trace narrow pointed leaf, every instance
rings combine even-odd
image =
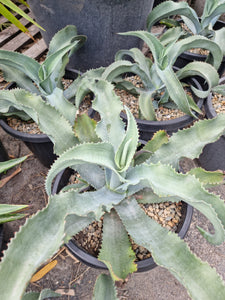
[[[24,209],[28,207],[28,205],[16,205],[4,204],[0,204],[0,216],[13,213],[13,212],[17,212]]]
[[[190,50],[193,48],[199,48],[208,50],[211,54],[207,59],[206,61],[213,65],[216,69],[218,69],[222,61],[223,56],[220,47],[214,42],[208,39],[203,36],[197,36],[199,35],[195,36],[191,36],[187,38],[181,40],[175,43],[170,47],[168,47],[167,52],[168,58],[172,65],[173,64],[174,64],[179,55],[186,51]]]
[[[164,69],[165,70],[160,70],[160,68],[157,68],[157,71],[161,79],[165,85],[172,101],[174,101],[180,110],[189,115],[193,117],[196,117],[192,112],[190,108],[189,102],[186,94],[178,78],[170,66],[169,66]],[[200,112],[198,107],[199,106],[195,105],[195,111]],[[176,90],[174,90],[174,86],[176,86]]]
[[[118,167],[122,171],[126,170],[130,165],[134,155],[135,154],[138,142],[138,132],[137,125],[133,116],[130,111],[126,108],[126,111],[128,122],[126,133],[124,139],[118,149],[115,156],[115,161]]]
[[[150,92],[141,92],[139,98],[139,107],[141,111],[142,114],[146,120],[151,120],[156,121],[155,109],[152,102],[152,93]]]
[[[134,262],[135,258],[135,254],[131,248],[131,242],[129,241],[127,233],[120,219],[115,211],[111,210],[110,214],[105,214],[103,222],[103,232],[101,249],[98,258],[101,261],[105,263],[109,270],[112,278],[115,281],[123,281],[127,277],[129,273],[133,273],[137,270],[137,266]]]
[[[24,157],[9,160],[9,161],[0,162],[0,173],[1,173],[21,163],[26,160],[27,156],[22,156]]]
[[[208,89],[203,91],[198,89],[193,86],[191,86],[192,91],[199,97],[202,98],[206,98],[209,94],[211,90],[214,86],[218,85],[219,81],[219,76],[217,72],[214,67],[207,63],[199,62],[191,62],[181,69],[177,71],[176,76],[180,79],[196,76],[199,76],[206,81],[208,85]]]
[[[1,0],[1,3],[5,5],[17,13],[21,16],[28,20],[36,26],[43,30],[46,30],[43,28],[31,18],[21,9],[15,4],[11,1],[7,0]],[[27,31],[28,31],[28,29],[24,30]],[[2,14],[2,11],[1,12]]]

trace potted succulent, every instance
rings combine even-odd
[[[225,170],[225,137],[224,135],[220,137],[220,139],[213,143],[211,143],[205,146],[202,153],[199,158],[200,165],[205,169],[208,170],[212,171],[220,169],[221,170]],[[217,113],[224,112],[223,109],[221,112],[221,110],[224,106],[223,97],[225,94],[225,79],[224,77],[220,79],[220,84],[212,89],[212,92],[207,98],[204,105],[206,114],[206,117],[209,119],[216,117]],[[213,101],[211,101],[215,98],[216,103],[214,108]]]
[[[69,24],[77,25],[78,34],[87,35],[87,42],[81,51],[77,51],[70,60],[69,66],[73,68],[75,65],[77,69],[83,72],[89,69],[109,65],[114,59],[115,53],[123,46],[127,48],[136,47],[141,47],[141,41],[137,39],[127,39],[121,36],[120,37],[116,34],[123,31],[144,29],[146,22],[147,15],[151,11],[154,0],[143,0],[141,2],[134,0],[86,0],[82,1],[78,0],[69,0],[65,1],[57,0],[28,0],[28,2],[37,22],[47,30],[41,32],[46,43],[48,45],[53,35],[60,29]]]
[[[82,46],[86,38],[77,34],[76,26],[70,25],[61,30],[52,38],[47,56],[44,62],[40,63],[29,57],[19,53],[5,50],[0,50],[0,67],[6,80],[15,83],[9,87],[11,88],[16,87],[23,88],[33,93],[40,95],[52,106],[56,106],[63,115],[67,109],[71,114],[70,122],[75,117],[74,112],[74,105],[65,98],[63,89],[62,78],[74,79],[79,75],[75,70],[65,71],[67,64],[72,53]],[[49,167],[55,159],[55,155],[53,153],[53,145],[51,141],[51,138],[43,134],[33,134],[16,130],[9,126],[3,118],[0,123],[4,130],[13,136],[23,141],[45,166]],[[30,113],[29,116],[21,110],[15,107],[5,113],[1,110],[1,117],[14,116],[26,121],[30,119],[35,120],[35,114]]]
[[[134,32],[121,33],[124,35],[135,36],[140,38],[148,45],[152,52],[153,60],[145,56],[139,49],[135,48],[128,50],[121,50],[117,52],[114,63],[104,69],[100,69],[93,75],[93,71],[88,71],[84,76],[96,76],[96,78],[102,78],[114,83],[117,88],[124,89],[130,93],[136,94],[135,100],[138,104],[140,115],[136,120],[139,128],[140,139],[145,140],[149,140],[157,130],[164,129],[170,134],[191,124],[198,116],[202,114],[201,107],[203,102],[203,98],[207,97],[212,87],[218,85],[219,77],[217,71],[222,59],[222,53],[218,45],[204,37],[200,36],[189,37],[185,39],[177,41],[169,34],[164,36],[164,40],[160,41],[152,34],[146,31],[136,31]],[[193,62],[178,70],[173,68],[174,63],[179,55],[184,51],[197,46],[203,46],[211,49],[211,55],[208,60],[209,63],[203,62]],[[169,112],[173,109],[178,109],[184,113],[183,116],[168,120],[157,120],[155,112],[165,106]],[[127,81],[127,74],[137,74],[142,85],[135,86],[132,82]],[[200,85],[193,79],[196,75],[207,82],[207,88],[203,91]],[[188,86],[193,96],[189,95],[185,90]],[[77,96],[76,101],[77,107],[80,104]],[[122,113],[123,120],[126,120],[126,115]],[[134,62],[127,61],[128,58]],[[86,93],[90,92],[86,89]]]
[[[167,19],[165,23],[171,26],[175,26],[176,29],[180,28],[180,29],[184,34],[182,38],[192,35],[201,35],[206,37],[211,40],[215,41],[220,47],[222,51],[223,55],[223,61],[219,69],[220,76],[223,72],[225,67],[225,48],[224,43],[225,35],[224,22],[219,20],[220,16],[225,12],[225,0],[206,0],[204,5],[204,9],[201,17],[199,19],[194,9],[189,6],[188,3],[184,2],[175,3],[172,1],[166,1],[155,7],[152,11],[148,16],[147,21],[147,29],[151,31],[152,26],[157,22],[165,18],[177,15],[180,15],[183,23],[187,26],[188,30],[183,31],[181,26],[181,22],[175,21],[173,19],[171,24]],[[178,67],[182,67],[187,63],[191,61],[203,61],[207,59],[207,55],[202,55],[197,53],[185,52],[178,57],[176,64]],[[210,49],[203,46],[202,45],[201,49],[205,49],[210,51]],[[171,30],[176,34],[176,31]]]
[[[214,119],[196,122],[193,127],[177,132],[169,140],[165,132],[158,132],[142,151],[135,154],[139,139],[136,122],[129,109],[123,106],[114,91],[114,86],[107,81],[86,77],[78,87],[76,97],[80,97],[85,89],[91,90],[95,96],[93,107],[101,116],[100,122],[96,123],[85,115],[76,123],[74,134],[72,126],[64,117],[60,118],[56,109],[47,105],[40,96],[21,90],[5,91],[1,101],[5,106],[5,95],[13,104],[18,93],[22,93],[30,108],[33,107],[39,117],[40,126],[47,135],[51,133],[57,150],[60,156],[52,166],[46,180],[46,191],[49,196],[48,206],[28,220],[9,245],[0,265],[0,282],[1,296],[8,300],[15,300],[22,296],[27,283],[40,264],[53,255],[62,244],[94,220],[98,220],[104,215],[104,224],[102,246],[99,258],[109,269],[111,277],[103,273],[97,280],[94,292],[94,299],[105,299],[105,295],[116,300],[114,281],[123,281],[128,274],[135,271],[134,254],[131,250],[127,231],[136,243],[150,250],[156,263],[167,268],[174,276],[184,284],[193,299],[225,299],[225,285],[215,270],[195,256],[186,245],[175,233],[169,232],[146,215],[138,204],[140,199],[134,195],[145,188],[149,189],[147,201],[160,203],[168,199],[173,202],[183,200],[199,210],[212,222],[215,232],[211,234],[199,228],[202,235],[213,244],[223,243],[225,236],[225,204],[218,196],[208,192],[204,187],[207,181],[216,184],[215,175],[219,175],[220,181],[224,179],[222,173],[207,173],[207,180],[203,169],[193,169],[190,174],[178,173],[180,157],[198,157],[203,146],[225,133],[225,115],[221,114]],[[52,182],[56,175],[66,167],[71,167],[80,174],[83,184],[70,186],[53,196],[51,192]],[[120,111],[125,108],[128,118],[127,129],[120,117]],[[84,130],[80,123],[87,122],[89,130]],[[91,185],[91,190],[81,192],[81,188]],[[46,127],[46,116],[49,120]],[[44,106],[49,111],[43,110]],[[42,103],[42,107],[36,103]]]

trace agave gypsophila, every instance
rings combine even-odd
[[[73,124],[75,117],[74,105],[68,101],[69,99],[65,98],[62,79],[65,74],[65,70],[71,55],[84,44],[86,37],[81,35],[77,35],[77,26],[69,25],[56,33],[49,45],[49,49],[45,60],[41,63],[39,63],[33,59],[23,54],[11,51],[0,50],[0,68],[3,72],[4,79],[10,82],[15,82],[18,87],[23,88],[31,92],[39,95],[53,106],[57,107],[61,114],[65,114],[70,113],[70,120]],[[11,109],[6,115],[15,115],[25,120],[31,118],[22,111]]]
[[[157,22],[165,18],[177,15],[180,15],[185,25],[186,25],[193,35],[202,35],[216,42],[220,47],[224,56],[225,52],[225,43],[224,45],[225,37],[225,28],[223,27],[217,30],[214,30],[213,27],[221,15],[225,13],[225,0],[206,0],[204,6],[203,15],[199,18],[196,13],[195,10],[190,7],[187,2],[180,2],[176,3],[172,1],[165,1],[159,5],[155,7],[149,15],[147,19],[147,30],[151,31],[152,26]],[[177,29],[181,28],[181,23],[172,21],[172,26],[178,26]],[[184,32],[186,36],[190,36],[189,35],[188,31]],[[176,34],[173,28],[170,32]],[[199,48],[205,49],[204,46]],[[165,22],[168,23],[168,21]]]
[[[94,121],[89,121],[90,135],[88,130],[84,133],[78,124],[75,134],[82,140],[86,137],[86,142],[80,143],[74,133],[71,124],[53,107],[43,101],[41,97],[22,90],[3,91],[0,95],[1,106],[21,105],[26,112],[35,111],[40,127],[43,132],[52,136],[57,154],[61,154],[50,170],[46,182],[46,190],[49,197],[48,206],[28,220],[11,242],[0,265],[0,285],[1,295],[4,299],[11,300],[19,299],[31,277],[38,267],[55,253],[64,241],[84,228],[90,223],[104,215],[104,224],[102,246],[99,257],[108,267],[111,276],[104,274],[98,278],[94,292],[94,299],[105,299],[106,295],[112,299],[117,299],[113,281],[123,281],[128,274],[136,271],[135,258],[126,232],[128,232],[135,242],[150,250],[156,263],[168,269],[187,289],[192,298],[208,300],[214,299],[223,300],[225,296],[225,285],[214,269],[191,253],[185,242],[179,239],[175,233],[169,232],[144,214],[133,194],[147,187],[149,198],[144,200],[151,203],[160,203],[166,201],[176,202],[181,200],[185,201],[203,213],[213,224],[216,233],[211,234],[199,228],[200,233],[211,243],[220,245],[225,239],[225,204],[218,196],[208,192],[204,187],[207,182],[214,183],[223,182],[223,173],[207,173],[200,169],[195,169],[189,174],[178,174],[180,157],[198,158],[204,145],[217,139],[225,130],[225,115],[221,115],[214,119],[197,122],[193,127],[178,132],[168,139],[165,132],[158,132],[141,153],[135,155],[138,142],[138,132],[136,122],[128,109],[123,107],[119,99],[114,92],[114,86],[105,80],[98,80],[87,77],[82,79],[77,90],[76,99],[79,103],[85,90],[91,90],[94,94],[93,108],[100,113],[101,121],[96,125]],[[81,186],[72,186],[56,195],[51,195],[51,182],[60,171],[69,166],[79,172],[83,181],[92,186],[95,190],[80,193]],[[127,130],[119,117],[122,109],[126,110],[128,121]],[[219,180],[214,178],[219,175]]]
[[[197,75],[207,82],[208,88],[203,91],[191,85],[189,86],[193,94],[201,98],[206,98],[212,88],[218,84],[219,78],[216,70],[220,65],[222,58],[222,52],[217,44],[201,36],[197,36],[189,37],[185,39],[177,41],[179,34],[175,39],[169,34],[164,36],[163,41],[159,41],[154,35],[146,31],[134,31],[121,34],[128,35],[141,38],[149,47],[153,56],[153,60],[145,56],[139,49],[135,48],[128,50],[122,50],[118,51],[115,57],[116,61],[106,68],[87,72],[84,76],[100,78],[107,80],[116,84],[116,87],[124,89],[139,96],[138,103],[142,118],[149,120],[156,120],[155,110],[160,106],[165,106],[169,108],[178,108],[185,113],[195,118],[197,117],[196,113],[202,114],[200,109],[192,98],[186,93],[184,87],[188,85],[181,82],[183,80]],[[177,71],[172,68],[178,56],[183,52],[194,47],[199,47],[202,46],[212,50],[206,62],[192,62]],[[142,83],[143,87],[136,87],[130,82],[124,79],[124,75],[129,74],[135,74],[139,76]],[[90,92],[83,90],[83,96]],[[130,58],[133,62],[128,61],[127,58]]]

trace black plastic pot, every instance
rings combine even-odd
[[[155,132],[159,130],[164,130],[170,135],[171,135],[179,130],[191,125],[194,120],[194,118],[190,116],[186,115],[185,114],[184,116],[174,119],[166,121],[150,121],[138,119],[136,119],[139,131],[139,138],[142,140],[147,141],[151,139]],[[197,80],[192,78],[187,81],[192,84],[199,89],[201,89],[201,87]],[[201,108],[203,104],[203,99],[198,98],[194,98],[199,108]],[[126,114],[122,112],[121,116],[124,122],[127,123],[127,119]]]
[[[95,68],[108,65],[114,61],[114,57],[117,51],[121,49],[129,49],[135,47],[141,47],[142,43],[137,37],[121,36],[116,33],[136,30],[143,30],[146,25],[146,21],[148,14],[152,9],[154,0],[144,0],[140,1],[134,0],[68,0],[64,1],[60,0],[27,0],[36,20],[46,31],[41,31],[41,33],[47,45],[48,45],[53,36],[57,31],[70,24],[76,25],[79,34],[87,35],[87,41],[83,47],[73,54],[70,60],[69,66],[83,72],[91,68]]]
[[[200,166],[209,171],[214,171],[219,169],[221,170],[225,170],[225,135],[222,135],[216,142],[212,143],[209,144],[205,146],[202,153],[199,158],[199,159]],[[210,94],[206,100],[204,105],[205,109],[206,116],[209,120],[213,118],[217,115],[212,104],[212,94]],[[225,83],[225,77],[221,78],[220,83]]]
[[[180,55],[177,59],[174,65],[179,68],[181,68],[188,64],[189,63],[195,61],[205,61],[207,57],[206,55],[202,55],[193,53],[186,51]],[[221,64],[218,70],[219,75],[222,76],[223,73],[225,69],[225,56],[223,56],[223,59]],[[214,29],[217,30],[222,28],[225,27],[225,23],[224,22],[219,20],[219,22],[218,20],[214,26]]]
[[[33,134],[25,133],[15,130],[8,125],[4,118],[3,118],[1,119],[0,120],[0,125],[7,133],[16,138],[24,142],[28,148],[32,151],[41,163],[45,166],[49,168],[57,157],[54,153],[53,148],[53,144],[52,142],[47,135],[43,134]],[[79,72],[75,70],[71,69],[67,69],[64,77],[67,79],[75,79],[77,76]],[[11,89],[16,87],[16,83],[11,83],[7,88],[7,89]]]
[[[0,122],[1,127],[9,134],[14,137],[24,142],[26,145],[35,155],[42,164],[47,167],[50,167],[56,158],[56,156],[53,152],[53,144],[46,134],[33,134],[25,133],[15,130],[8,125],[5,120],[1,119]]]
[[[1,162],[5,161],[9,159],[8,156],[7,152],[4,146],[1,141],[0,139],[0,162]]]
[[[66,245],[72,254],[78,259],[87,265],[91,267],[103,269],[107,269],[106,265],[95,257],[89,254],[83,249],[77,246],[75,240],[71,239]],[[180,223],[177,230],[179,237],[183,239],[188,231],[191,222],[193,211],[193,207],[183,202],[182,209],[182,213],[183,219]],[[66,169],[58,174],[54,183],[52,193],[54,194],[59,192],[68,182],[69,178],[74,171],[70,169]],[[152,257],[147,259],[137,262],[137,271],[142,272],[150,270],[157,266]]]

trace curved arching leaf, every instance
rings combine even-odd
[[[39,63],[33,59],[20,53],[11,51],[4,50],[0,50],[0,66],[3,71],[4,71],[4,66],[6,66],[12,68],[13,70],[17,70],[23,73],[37,84],[39,84],[39,80],[38,71],[40,67]]]
[[[147,21],[147,27],[148,31],[151,31],[151,29],[154,24],[162,19],[172,16],[177,15],[185,16],[190,20],[196,31],[197,32],[193,32],[196,33],[200,32],[201,28],[196,12],[185,2],[182,2],[176,3],[172,1],[166,1],[158,5],[152,10],[148,16]]]
[[[157,195],[165,197],[171,196],[180,197],[180,198],[194,207],[204,214],[210,221],[213,225],[215,229],[215,234],[211,234],[200,228],[199,229],[202,235],[210,242],[214,244],[221,244],[225,238],[225,206],[223,201],[220,197],[210,193],[204,189],[200,181],[193,176],[192,175],[177,173],[169,166],[167,166],[160,164],[154,165],[153,164],[147,165],[141,165],[136,167],[129,171],[126,177],[127,183],[125,183],[125,189],[128,184],[135,185],[143,181],[148,181],[149,185]],[[160,178],[160,181],[157,179]]]
[[[51,184],[55,176],[61,171],[67,167],[77,165],[83,165],[86,163],[94,164],[102,166],[108,168],[113,171],[119,176],[120,180],[125,181],[119,174],[117,170],[118,169],[114,161],[115,153],[113,147],[110,143],[89,143],[91,144],[85,143],[87,144],[81,144],[74,147],[68,150],[59,157],[52,166],[48,174],[46,181],[46,190],[49,196],[51,193]],[[91,172],[91,167],[90,170]]]
[[[203,17],[201,22],[202,28],[206,28],[211,22],[212,24],[212,20],[214,20],[214,24],[216,22],[216,18],[220,16],[224,13],[225,13],[225,3],[219,3],[215,8],[215,9],[211,11],[210,15],[203,14]],[[212,26],[214,25],[213,23]]]
[[[151,251],[154,260],[157,264],[166,268],[186,287],[192,299],[199,300],[209,300],[214,299],[223,300],[225,297],[225,286],[220,276],[216,272],[216,270],[210,267],[207,263],[203,262],[191,252],[189,248],[184,241],[179,238],[175,233],[169,232],[155,221],[147,216],[134,199],[124,200],[120,205],[116,206],[116,210],[127,230],[135,242]]]
[[[148,32],[144,31],[130,31],[128,32],[120,33],[120,35],[136,36],[143,40],[149,47],[152,53],[154,60],[156,63],[161,65],[162,63],[164,51],[164,47],[163,46],[157,38],[152,34]]]
[[[126,134],[115,155],[115,162],[117,166],[120,170],[121,172],[127,170],[130,165],[134,155],[136,151],[139,136],[138,131],[137,124],[130,110],[125,107],[128,123],[127,127]]]
[[[209,50],[210,54],[207,59],[206,61],[211,64],[217,69],[218,69],[222,61],[223,55],[221,50],[218,44],[202,36],[195,35],[197,36],[191,36],[181,40],[175,43],[171,46],[168,46],[166,53],[168,57],[169,62],[173,65],[175,62],[178,56],[184,52],[190,50],[194,48],[199,48]]]
[[[215,68],[210,65],[210,64],[197,61],[188,64],[182,68],[183,69],[178,70],[176,74],[179,79],[187,78],[188,77],[199,76],[204,79],[207,83],[208,85],[208,89],[202,90],[198,89],[192,85],[191,86],[192,91],[200,98],[206,98],[209,94],[212,88],[219,84],[219,76]]]

